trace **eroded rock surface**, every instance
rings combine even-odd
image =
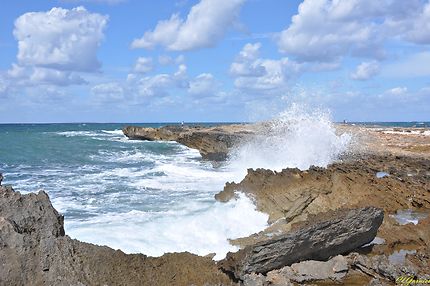
[[[246,239],[239,239],[234,242],[243,246],[258,241],[267,239],[266,235],[275,235],[279,232],[289,231],[294,223],[308,220],[320,213],[343,208],[353,208],[371,206],[381,208],[389,215],[400,209],[413,209],[417,208],[430,209],[430,160],[426,159],[394,156],[390,155],[385,156],[367,155],[360,156],[356,155],[354,159],[346,159],[342,162],[333,163],[326,168],[312,167],[308,170],[302,171],[298,169],[285,169],[280,172],[262,169],[253,170],[249,169],[245,178],[239,183],[227,183],[223,191],[215,196],[217,200],[227,201],[234,197],[236,192],[242,192],[253,198],[259,210],[269,214],[269,222],[273,224],[263,233]],[[378,179],[376,175],[378,171],[389,171],[390,176]]]
[[[222,161],[227,158],[230,150],[244,138],[255,132],[250,128],[245,125],[224,125],[222,126],[215,127],[181,126],[168,126],[157,128],[149,128],[134,126],[128,126],[123,129],[124,135],[131,139],[154,141],[154,140],[171,141],[175,141],[184,145],[190,148],[197,149],[204,159],[215,161]]]
[[[236,278],[243,279],[244,275],[255,272],[265,274],[269,271],[293,264],[293,263],[308,260],[326,260],[330,257],[339,254],[346,253],[372,241],[375,238],[377,231],[383,220],[384,215],[382,210],[372,207],[358,209],[337,211],[332,213],[329,218],[309,226],[306,226],[271,239],[244,248],[236,253],[229,253],[226,258],[221,264],[221,268],[228,273],[233,273]]]
[[[18,192],[14,192],[12,187],[0,187],[0,285],[128,285],[230,285],[234,284],[228,277],[218,269],[214,261],[208,257],[201,257],[188,253],[171,253],[156,258],[138,254],[126,254],[121,251],[102,246],[85,243],[72,239],[64,234],[63,218],[52,206],[46,193],[22,195]]]

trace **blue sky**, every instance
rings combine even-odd
[[[261,0],[73,0],[41,1],[5,0],[0,11],[0,122],[160,122],[193,121],[251,121],[269,118],[294,103],[330,109],[334,120],[365,121],[430,121],[430,2],[420,0],[385,0],[381,1],[359,0],[313,0],[309,1]]]

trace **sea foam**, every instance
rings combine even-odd
[[[246,141],[234,150],[229,164],[231,168],[240,173],[249,168],[264,168],[278,171],[288,167],[294,168],[296,167],[303,170],[308,169],[311,165],[325,167],[329,164],[338,159],[340,155],[347,151],[352,139],[350,134],[337,134],[336,129],[331,120],[330,112],[319,109],[309,109],[301,105],[293,104],[290,108],[280,113],[277,117],[262,125],[258,134],[250,139]]]
[[[111,130],[94,128],[86,131],[59,131],[55,133],[45,131],[39,136],[57,136],[61,138],[55,147],[67,156],[40,158],[34,162],[26,162],[9,169],[10,182],[20,191],[34,191],[42,187],[48,192],[55,207],[65,215],[66,234],[83,241],[106,245],[131,253],[137,252],[155,256],[168,252],[187,251],[202,255],[216,252],[216,259],[223,258],[228,251],[234,251],[238,248],[229,244],[229,239],[248,236],[267,227],[267,215],[258,211],[251,199],[242,194],[228,203],[215,202],[214,195],[223,189],[225,182],[242,180],[248,168],[266,168],[276,170],[288,167],[307,168],[311,165],[325,166],[338,158],[348,147],[350,136],[337,134],[328,113],[317,110],[306,111],[299,106],[293,106],[269,122],[262,124],[261,132],[235,149],[230,160],[223,167],[213,168],[210,162],[204,161],[197,150],[190,149],[175,142],[149,142],[127,139],[117,127]]]
[[[206,255],[210,253],[216,253],[215,259],[222,259],[228,251],[236,251],[237,247],[228,243],[227,238],[238,238],[259,231],[267,226],[268,215],[255,211],[255,207],[249,198],[242,194],[238,199],[227,203],[201,204],[196,208],[157,213],[132,211],[126,213],[105,215],[86,222],[74,222],[67,225],[66,231],[85,241],[100,244],[108,245],[114,248],[118,248],[128,253],[144,253],[151,256],[159,256],[167,252],[174,252],[189,251],[201,255]]]

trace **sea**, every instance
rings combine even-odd
[[[65,234],[82,241],[108,246],[129,253],[142,253],[152,256],[159,256],[165,253],[187,251],[201,255],[216,253],[216,259],[222,259],[228,251],[236,251],[237,247],[230,244],[229,239],[243,237],[264,229],[267,225],[268,215],[257,211],[252,199],[240,193],[236,199],[226,203],[217,202],[213,196],[222,190],[226,182],[238,182],[246,176],[247,169],[260,167],[278,170],[288,167],[307,168],[311,165],[326,166],[343,154],[354,139],[348,134],[337,135],[329,117],[324,114],[298,114],[294,110],[282,114],[273,124],[270,134],[245,143],[233,151],[231,159],[219,167],[202,159],[198,151],[173,142],[128,140],[120,130],[127,125],[135,125],[149,127],[160,127],[167,123],[142,124],[111,124],[88,123],[52,124],[0,124],[0,170],[5,176],[3,184],[12,185],[15,190],[25,194],[42,190],[48,193],[54,207],[65,216]]]

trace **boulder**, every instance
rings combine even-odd
[[[27,194],[23,195],[9,187],[0,187],[0,285],[133,285],[234,285],[227,275],[221,272],[210,257],[202,257],[188,253],[171,253],[158,257],[149,257],[142,254],[126,254],[119,250],[115,250],[108,247],[95,245],[78,241],[66,236],[64,232],[63,217],[51,205],[48,195],[42,191],[37,194]]]
[[[265,274],[272,270],[288,266],[294,263],[306,260],[326,260],[332,256],[349,252],[361,246],[370,242],[375,238],[377,231],[383,220],[384,215],[382,210],[374,207],[365,207],[356,209],[342,210],[331,213],[328,217],[324,216],[322,221],[316,221],[311,224],[269,240],[263,241],[256,244],[248,246],[241,250],[235,253],[228,253],[226,258],[218,264],[226,272],[233,275],[238,279],[242,279],[246,274],[255,273],[260,273]]]
[[[347,274],[348,270],[348,262],[346,258],[342,255],[338,255],[327,261],[316,261],[312,260],[295,263],[290,266],[287,266],[279,270],[273,270],[267,274],[267,281],[270,281],[271,283],[282,280],[288,281],[292,281],[300,283],[309,281],[320,280],[329,280],[339,281]]]

